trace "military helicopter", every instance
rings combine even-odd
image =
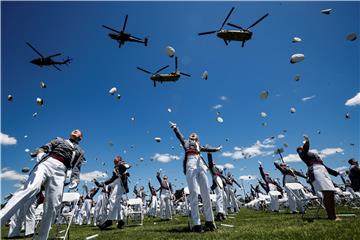
[[[55,61],[50,58],[61,55],[61,53],[56,54],[45,57],[30,44],[31,43],[26,42],[27,45],[41,57],[42,58],[37,58],[30,61],[30,63],[37,65],[41,67],[45,66],[49,66],[51,65],[58,70],[60,71],[62,70],[55,65],[67,65],[73,60],[68,57],[66,60],[60,61]]]
[[[126,27],[128,16],[129,15],[126,15],[123,27],[121,31],[120,32],[112,28],[102,25],[102,27],[103,27],[116,33],[110,33],[108,34],[111,39],[116,40],[119,44],[119,49],[126,41],[133,42],[144,43],[145,46],[147,46],[148,40],[147,36],[143,39],[135,37],[128,33],[124,32]]]
[[[228,42],[233,41],[241,41],[242,43],[242,47],[244,47],[245,42],[251,39],[253,33],[249,30],[270,14],[266,14],[251,25],[247,28],[245,29],[240,26],[234,24],[228,23],[226,24],[228,25],[236,28],[240,30],[224,30],[223,28],[227,21],[230,16],[235,8],[233,7],[228,14],[219,30],[204,32],[198,34],[199,36],[202,35],[217,33],[218,37],[223,39],[226,45],[228,45]]]
[[[175,72],[172,72],[168,74],[158,74],[162,71],[168,67],[170,66],[168,65],[166,66],[161,68],[155,72],[153,73],[139,67],[136,68],[146,73],[151,75],[150,79],[153,81],[154,85],[155,88],[156,86],[156,82],[161,82],[159,83],[168,82],[174,82],[178,80],[179,80],[180,76],[183,75],[189,77],[191,77],[191,75],[181,72],[178,69],[178,59],[179,58],[175,57]]]

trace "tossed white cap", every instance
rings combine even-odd
[[[169,46],[167,46],[165,50],[167,55],[170,57],[173,57],[174,56],[176,51],[175,50],[173,47]]]
[[[332,9],[330,8],[326,9],[321,10],[321,13],[328,15],[331,13]]]
[[[291,107],[290,110],[291,113],[295,113],[296,111],[297,110],[293,107]]]
[[[300,79],[300,75],[298,74],[296,75],[295,75],[293,79],[296,81],[299,81]]]
[[[303,40],[299,37],[294,37],[292,40],[293,43],[297,43],[302,41]]]
[[[40,84],[40,88],[46,88],[47,87],[45,83],[41,81]]]
[[[160,141],[161,143],[161,138],[159,137],[155,137],[154,140],[159,143]]]
[[[208,71],[204,71],[202,75],[202,79],[207,80],[208,78]]]
[[[43,99],[38,97],[36,101],[39,106],[42,106],[44,103]]]
[[[117,92],[117,88],[115,87],[114,87],[110,89],[109,92],[112,96],[113,95]]]
[[[265,90],[266,91],[262,91],[260,94],[260,98],[263,100],[266,100],[268,98],[269,92]]]
[[[8,101],[12,101],[13,100],[13,96],[12,95],[8,95],[7,97]]]
[[[26,167],[23,167],[22,170],[23,173],[26,173],[30,171],[30,168]]]
[[[224,122],[223,118],[219,116],[218,116],[216,120],[218,121],[216,122],[223,123]]]
[[[263,112],[260,113],[261,117],[265,118],[266,116],[267,118],[267,113]]]
[[[354,41],[358,38],[357,37],[356,33],[351,33],[347,35],[346,39],[350,41]]]
[[[297,54],[293,54],[291,57],[290,62],[292,64],[297,63],[304,60],[304,54],[300,53],[295,53]]]

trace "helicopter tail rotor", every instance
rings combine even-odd
[[[144,45],[147,46],[148,42],[148,37],[145,37],[144,40]]]

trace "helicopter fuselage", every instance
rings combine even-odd
[[[110,38],[119,42],[125,43],[126,41],[133,42],[145,43],[145,40],[141,39],[131,35],[131,34],[123,32],[122,32],[119,34],[110,33],[108,34]]]
[[[52,58],[36,58],[38,59],[34,59],[29,62],[39,66],[47,66],[55,64],[60,64],[63,62],[56,62],[51,59]]]
[[[228,41],[245,41],[250,40],[252,36],[252,32],[247,30],[220,30],[217,34],[218,37]]]
[[[151,80],[161,82],[174,82],[178,80],[179,80],[180,76],[180,73],[176,72],[175,73],[163,74],[155,74],[150,77]]]

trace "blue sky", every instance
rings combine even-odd
[[[106,172],[111,173],[113,156],[120,154],[131,164],[131,184],[145,184],[149,178],[156,184],[155,172],[161,168],[178,188],[186,186],[182,165],[183,152],[169,127],[168,121],[176,122],[186,137],[193,131],[199,132],[201,144],[223,145],[223,152],[213,155],[219,165],[232,164],[231,172],[237,177],[248,175],[259,176],[258,161],[275,177],[281,177],[272,164],[278,158],[272,154],[275,148],[288,144],[283,154],[294,168],[306,170],[305,165],[294,157],[296,147],[301,144],[303,133],[309,134],[313,148],[321,152],[327,165],[335,168],[347,166],[347,160],[352,157],[359,159],[359,106],[346,106],[345,102],[359,93],[359,40],[351,42],[345,39],[350,32],[359,33],[359,2],[123,2],[1,2],[1,133],[16,139],[16,144],[6,144],[3,136],[1,148],[1,197],[16,190],[22,168],[34,165],[25,149],[34,149],[58,136],[66,138],[72,129],[79,128],[85,133],[81,144],[86,153],[87,162],[82,169],[84,179]],[[253,38],[241,49],[241,43],[231,42],[228,47],[215,35],[198,36],[196,33],[218,29],[232,6],[236,7],[228,22],[246,27],[265,14],[270,15],[253,28]],[[135,68],[140,67],[153,71],[169,64],[169,71],[174,69],[174,60],[165,54],[165,46],[173,46],[179,59],[179,70],[191,74],[191,78],[183,77],[176,83],[165,83],[154,88],[148,76]],[[149,37],[148,47],[135,43],[127,43],[119,49],[117,43],[108,37],[109,31],[100,26],[105,25],[118,29],[122,28],[125,14],[129,14],[126,31],[138,37]],[[51,67],[40,68],[28,62],[37,56],[26,44],[27,40],[45,56],[61,52],[60,60],[69,56],[74,60],[69,66],[60,66],[61,72]],[[290,65],[290,56],[296,53],[304,53],[305,61]],[[114,86],[122,97],[119,101],[107,92]],[[267,100],[260,100],[259,93],[266,90],[270,93]],[[45,99],[42,108],[36,104],[37,96]],[[209,72],[209,79],[205,81],[200,77],[205,70]],[[322,14],[321,9],[332,8],[331,15]],[[292,37],[301,37],[301,43],[292,43]],[[217,110],[225,122],[216,122]],[[292,79],[297,73],[302,77],[298,83]],[[47,84],[46,90],[39,87],[41,80]],[[13,95],[13,102],[6,101],[9,94]],[[250,158],[244,159],[242,153],[252,154]],[[268,113],[266,119],[260,116],[261,111]],[[153,157],[160,156],[160,160],[174,160],[164,163]],[[290,107],[296,107],[296,113],[290,114]],[[154,137],[161,137],[161,143],[154,142]],[[350,119],[345,118],[346,113],[350,114]],[[221,108],[213,109],[220,104]]]

